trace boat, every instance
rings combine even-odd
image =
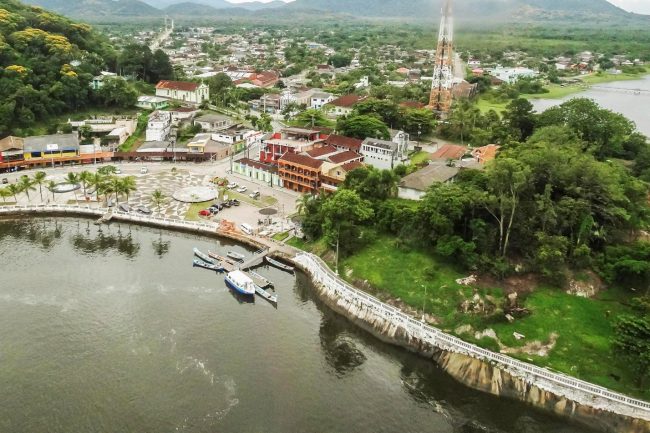
[[[129,213],[131,208],[130,207],[129,205],[125,203],[122,203],[118,205],[119,210],[126,213]]]
[[[276,295],[269,292],[257,285],[255,285],[255,290],[257,294],[269,302],[277,306],[278,300]]]
[[[292,273],[294,272],[294,267],[292,267],[276,260],[266,255],[265,259],[269,264],[282,270]]]
[[[227,263],[232,264],[234,264],[232,260],[226,257],[220,255],[214,252],[210,251],[208,251],[208,256],[218,261]]]
[[[224,268],[218,265],[214,264],[207,263],[203,261],[198,259],[194,259],[193,262],[193,266],[196,267],[200,267],[205,269],[212,270],[218,272],[220,272],[224,270]]]
[[[225,280],[226,284],[233,289],[238,293],[242,295],[249,296],[253,296],[256,292],[256,288],[253,280],[240,270],[236,270],[231,272],[227,273]]]
[[[207,255],[196,248],[194,248],[193,251],[195,256],[196,256],[205,262],[211,264],[216,264],[215,260],[214,260]]]
[[[227,256],[235,260],[242,261],[244,260],[246,256],[243,254],[231,251],[229,251],[228,253],[227,251]]]

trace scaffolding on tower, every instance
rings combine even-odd
[[[454,60],[453,43],[453,29],[452,0],[446,0],[442,10],[442,14],[438,42],[435,59],[434,72],[430,97],[429,108],[437,112],[443,117],[448,113],[451,107],[453,95],[454,76],[453,69]]]

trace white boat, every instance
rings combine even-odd
[[[244,260],[246,256],[243,254],[232,251],[228,251],[230,252],[227,252],[227,256],[235,260],[242,261]]]
[[[228,273],[225,278],[225,281],[229,287],[230,287],[240,294],[247,296],[254,296],[256,292],[256,288],[253,280],[249,277],[242,271],[237,270]]]

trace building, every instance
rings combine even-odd
[[[194,125],[200,125],[203,132],[214,132],[219,131],[230,128],[233,124],[232,120],[228,117],[223,115],[217,114],[208,114],[201,116],[194,119]]]
[[[0,140],[0,162],[4,162],[19,161],[24,159],[24,140],[21,138],[12,136],[8,136]]]
[[[145,141],[157,141],[162,142],[168,139],[171,132],[171,113],[164,111],[156,111],[149,116],[149,118],[145,136]]]
[[[260,147],[260,162],[270,163],[278,161],[280,157],[289,152],[296,154],[310,151],[317,147],[321,147],[327,136],[327,135],[318,130],[313,129],[291,128],[286,128],[273,134],[268,138],[262,140],[262,144]]]
[[[490,75],[505,83],[511,84],[517,81],[522,78],[534,78],[538,76],[538,73],[530,69],[521,67],[509,68],[498,67],[491,70]]]
[[[438,160],[444,161],[453,160],[459,160],[468,153],[468,149],[466,146],[447,144],[441,146],[438,150],[431,155],[431,160],[435,161]]]
[[[358,139],[334,134],[330,134],[327,138],[324,143],[327,145],[333,146],[340,150],[350,150],[357,153],[360,153],[361,147],[363,140]]]
[[[280,178],[285,188],[301,193],[308,193],[315,194],[319,192],[321,185],[320,177],[321,173],[321,168],[324,162],[310,157],[306,155],[287,152],[278,159],[278,169]]]
[[[421,200],[432,185],[436,183],[442,183],[453,182],[461,168],[446,165],[446,163],[440,161],[431,163],[430,165],[407,176],[402,179],[398,187],[398,197],[403,199],[414,200]]]
[[[207,153],[212,155],[213,160],[221,160],[230,156],[233,152],[231,144],[216,141],[212,139],[212,134],[208,133],[199,133],[187,145],[187,150],[188,154],[205,154]]]
[[[95,91],[101,89],[104,85],[106,80],[115,79],[124,79],[121,77],[117,76],[117,74],[105,71],[101,71],[100,75],[94,77],[90,83],[90,88]]]
[[[273,71],[266,71],[254,74],[250,79],[251,84],[263,88],[267,88],[275,86],[279,82],[279,78],[280,78],[278,73]]]
[[[328,113],[335,117],[345,116],[351,114],[355,105],[367,98],[361,97],[357,95],[351,94],[353,95],[346,95],[332,101],[326,105],[332,107],[332,110]]]
[[[381,140],[372,138],[368,138],[361,144],[361,153],[364,157],[364,162],[369,165],[381,170],[385,169],[390,170],[394,168],[398,165],[408,163],[408,155],[407,157],[408,146],[394,141]]]
[[[357,161],[354,161],[343,164],[324,163],[321,169],[321,187],[324,192],[336,192],[338,188],[345,180],[348,174],[349,173],[354,170],[366,166],[361,162]]]
[[[73,134],[60,134],[39,136],[25,137],[23,140],[24,145],[23,150],[23,156],[25,160],[36,159],[52,159],[79,156],[79,141],[76,133]]]
[[[195,117],[199,111],[196,107],[179,107],[177,108],[172,108],[164,111],[170,112],[172,123],[177,123],[181,121],[191,119]]]
[[[485,146],[474,149],[471,153],[476,160],[479,164],[484,164],[495,159],[497,153],[501,146],[494,144],[490,144]]]
[[[248,158],[244,158],[233,162],[232,169],[233,172],[247,177],[252,180],[264,182],[270,186],[282,187],[283,185],[282,180],[279,175],[277,165],[269,164],[265,164]]]
[[[209,100],[209,88],[205,83],[200,83],[162,80],[156,86],[156,96],[184,102],[199,104],[205,101]]]
[[[316,92],[311,95],[310,100],[308,106],[314,109],[321,109],[327,104],[333,101],[335,97],[331,94],[326,92]]]
[[[136,105],[137,107],[153,111],[166,108],[169,106],[169,100],[161,97],[155,96],[149,96],[143,95],[145,96],[139,96]]]

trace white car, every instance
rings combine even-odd
[[[249,194],[249,197],[253,199],[258,199],[260,196],[260,192],[256,190],[257,191],[253,191],[253,193]]]
[[[147,167],[143,167],[140,169],[140,173],[142,174],[146,174],[148,173],[148,169]]]
[[[247,187],[243,186],[241,187],[236,191],[240,193],[245,193],[247,191]]]
[[[229,189],[232,189],[237,188],[238,184],[233,182],[232,182],[227,185],[228,190]]]
[[[121,170],[122,169],[116,168],[114,172],[114,174],[120,174],[122,173]]]

